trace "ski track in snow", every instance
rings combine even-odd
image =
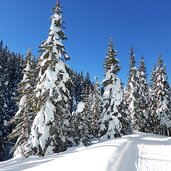
[[[62,171],[171,171],[171,137],[155,135],[153,134],[137,133],[125,136],[116,139],[98,143],[88,147],[81,147],[70,148],[68,151],[41,158],[37,157],[30,157],[26,159],[20,158],[16,159],[12,159],[4,162],[0,162],[0,171],[23,171],[21,170],[30,171],[57,171],[55,170]]]
[[[136,138],[136,135],[136,134],[131,135],[126,137],[128,138],[132,136],[135,136],[135,137],[132,141],[128,141],[128,143],[122,153],[120,157],[115,163],[114,166],[113,171],[171,171],[171,140],[169,137],[159,136],[158,135],[138,133]]]
[[[166,137],[166,141],[163,142],[163,141],[155,139],[149,141],[149,138],[148,140],[148,144],[146,138],[144,138],[138,146],[139,151],[138,166],[139,166],[138,171],[145,171],[143,170],[150,171],[171,171],[171,141],[167,141],[167,139]],[[170,154],[169,156],[167,155]]]

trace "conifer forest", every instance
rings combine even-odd
[[[166,70],[166,65],[163,60],[162,55],[158,56],[152,72],[150,74],[150,81],[148,81],[145,60],[142,55],[137,67],[136,59],[133,46],[130,50],[128,61],[129,67],[127,84],[124,86],[118,75],[122,67],[117,56],[117,51],[114,46],[112,38],[109,41],[108,47],[104,56],[104,74],[104,80],[100,82],[96,76],[94,81],[90,79],[89,73],[77,72],[67,64],[67,60],[72,60],[66,51],[64,43],[66,39],[63,26],[63,19],[59,0],[54,8],[51,20],[51,25],[46,40],[41,43],[40,48],[40,55],[36,58],[29,48],[25,55],[12,53],[2,40],[0,43],[0,161],[4,161],[16,156],[22,157],[37,156],[42,157],[48,155],[65,151],[70,147],[82,145],[87,146],[91,145],[91,141],[94,139],[106,140],[120,137],[131,133],[136,130],[141,132],[158,134],[160,135],[171,136],[171,91]]]

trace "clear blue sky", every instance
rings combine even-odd
[[[77,71],[89,71],[92,78],[96,75],[102,80],[104,74],[103,67],[103,62],[108,46],[109,38],[113,37],[115,47],[118,51],[118,58],[121,63],[121,70],[119,74],[124,83],[126,83],[128,70],[130,48],[133,44],[136,54],[137,64],[138,66],[140,56],[143,55],[147,66],[148,73],[150,73],[153,66],[156,62],[159,54],[162,54],[167,65],[168,77],[171,72],[171,1],[169,0],[71,0],[61,0],[63,14],[63,18],[65,22],[64,26],[66,27],[65,32],[68,38],[68,40],[64,42],[67,52],[71,56],[71,60],[68,64]],[[41,42],[47,38],[50,22],[51,10],[54,6],[57,0],[1,0],[0,11],[0,39],[3,39],[5,44],[13,51],[25,54],[28,48],[32,48],[34,54],[38,56],[38,48]]]

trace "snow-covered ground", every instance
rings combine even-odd
[[[136,133],[116,139],[94,144],[94,145],[88,147],[84,147],[72,148],[65,152],[42,158],[34,157],[29,158],[25,159],[14,159],[4,162],[0,162],[0,171],[19,171],[23,170],[28,171],[81,171],[171,171],[171,138],[157,135],[141,133]]]

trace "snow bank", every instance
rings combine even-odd
[[[4,162],[0,162],[0,171],[19,171],[23,170],[28,171],[57,171],[55,170],[62,171],[141,171],[171,171],[171,138],[157,135],[140,133],[134,133],[134,134],[111,140],[102,143],[98,143],[88,147],[75,148],[71,148],[65,152],[41,158],[36,157],[32,157],[25,159],[14,159]]]

